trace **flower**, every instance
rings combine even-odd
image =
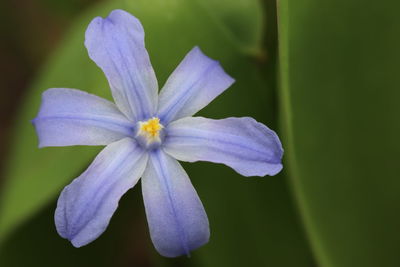
[[[85,172],[64,188],[58,200],[55,216],[55,223],[59,235],[71,241],[75,247],[83,246],[93,241],[105,231],[122,195],[136,184],[141,177],[143,198],[152,241],[159,253],[169,258],[186,254],[208,242],[209,236],[209,222],[203,206],[188,176],[177,160],[192,162],[199,161],[208,161],[225,164],[245,176],[256,176],[275,175],[282,169],[281,159],[283,152],[279,139],[273,131],[249,117],[216,120],[192,116],[229,87],[234,81],[222,68],[218,62],[205,56],[198,47],[193,48],[174,71],[158,95],[158,84],[144,44],[144,31],[139,20],[123,10],[113,10],[107,18],[96,17],[87,28],[85,44],[91,59],[102,69],[108,80],[115,103],[76,89],[57,88],[49,89],[43,93],[40,110],[33,122],[39,138],[39,147],[81,145],[106,145]]]

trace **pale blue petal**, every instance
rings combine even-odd
[[[209,226],[207,216],[200,200],[185,171],[177,161],[160,150],[151,153],[148,165],[142,179],[142,189],[147,218],[150,230],[151,238],[155,247],[160,254],[167,257],[174,257],[185,254],[189,255],[189,251],[193,250],[208,242],[209,236]]]
[[[114,104],[106,100],[91,94],[76,89],[54,88],[43,92],[40,110],[36,118],[32,121],[36,129],[39,139],[39,147],[54,146],[87,145],[105,145],[133,134],[133,130],[134,124],[127,119],[118,109]]]
[[[158,86],[156,77],[150,62],[149,56],[145,48],[144,39],[144,30],[139,20],[130,14],[122,10],[114,10],[105,18],[98,17],[92,20],[87,29],[85,43],[90,57],[103,71],[107,77],[114,98],[117,105],[123,113],[133,120],[141,120],[153,116],[156,110],[157,104],[157,100]]]
[[[224,72],[218,61],[213,60],[204,55],[197,46],[190,51],[168,79],[160,93],[158,111],[158,115],[163,123],[166,124],[171,121],[187,116],[193,115],[211,102],[215,98],[228,88],[235,80]]]
[[[283,153],[281,143],[276,133],[264,125],[249,117],[214,120],[201,117],[191,117],[181,119],[170,124],[167,129],[167,135],[164,145],[164,150],[169,154],[179,160],[192,162],[197,161],[208,161],[218,163],[222,163],[232,168],[244,176],[255,176],[276,175],[282,168],[281,160]]]
[[[66,186],[59,197],[55,214],[55,222],[58,233],[63,237],[71,241],[75,247],[83,246],[93,241],[105,231],[122,195],[129,189],[135,185],[143,173],[147,163],[148,154],[138,146],[134,140],[129,137],[109,145],[98,155],[94,161],[84,173],[73,181],[70,185]]]

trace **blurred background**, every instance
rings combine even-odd
[[[400,266],[400,117],[400,1],[346,0],[326,1],[316,0],[108,0],[5,0],[0,2],[0,233],[0,267],[38,266],[207,266],[337,267]],[[36,135],[30,121],[37,113],[42,92],[51,87],[76,88],[111,99],[106,79],[88,56],[83,44],[85,28],[95,16],[105,16],[115,8],[125,9],[140,19],[146,31],[146,45],[161,86],[192,46],[199,45],[206,54],[220,61],[229,74],[236,79],[237,83],[198,114],[209,117],[252,116],[278,132],[285,150],[283,171],[275,177],[242,177],[226,166],[208,163],[183,164],[203,202],[209,218],[211,230],[210,242],[187,257],[168,259],[157,254],[150,241],[139,184],[125,195],[106,232],[93,243],[78,249],[56,234],[53,218],[57,198],[62,188],[83,171],[101,148],[97,147],[71,147],[38,149]]]

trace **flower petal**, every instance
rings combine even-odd
[[[207,216],[200,200],[186,173],[177,161],[160,150],[151,153],[148,165],[142,179],[142,188],[145,207],[152,240],[155,247],[161,255],[169,257],[174,257],[185,254],[189,255],[189,251],[193,250],[208,242],[209,236],[209,226]]]
[[[134,124],[129,121],[118,109],[113,103],[101,98],[76,89],[54,88],[48,90],[43,93],[41,107],[37,117],[32,121],[36,129],[39,139],[39,147],[54,146],[85,145],[105,145],[128,136],[132,135]]]
[[[114,10],[105,18],[98,17],[92,20],[87,29],[85,43],[90,57],[103,71],[107,77],[116,103],[120,110],[132,120],[141,120],[153,116],[156,110],[158,87],[157,80],[144,44],[144,30],[139,20],[130,14],[122,10]]]
[[[201,117],[187,117],[171,123],[167,129],[167,136],[164,145],[164,150],[169,154],[179,160],[192,162],[197,161],[209,161],[217,163],[222,163],[229,166],[244,176],[255,176],[276,175],[282,168],[281,159],[283,154],[283,150],[279,139],[275,132],[271,130],[262,124],[249,117],[239,118],[230,118],[218,120],[214,120]]]
[[[126,138],[109,145],[98,155],[94,161],[84,173],[73,181],[70,185],[66,186],[59,197],[55,214],[55,222],[58,233],[63,237],[71,241],[76,248],[90,243],[103,233],[108,225],[110,220],[118,205],[119,200],[124,193],[135,185],[142,174],[147,164],[148,154],[138,146],[134,140],[130,138]]]
[[[235,80],[224,72],[218,61],[213,60],[204,55],[198,47],[194,47],[186,56],[168,79],[160,93],[159,101],[158,114],[162,122],[166,124],[171,121],[187,116],[193,115],[207,105],[231,85]]]

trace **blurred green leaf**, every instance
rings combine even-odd
[[[73,266],[82,267],[90,267],[94,266],[98,267],[139,266],[153,266],[156,262],[149,256],[149,251],[152,251],[152,245],[145,230],[147,228],[143,207],[141,192],[134,192],[131,191],[122,198],[117,211],[108,230],[90,246],[85,246],[77,249],[65,240],[59,237],[54,226],[54,222],[52,219],[56,205],[55,201],[48,205],[15,232],[0,251],[0,266],[5,267],[41,267],[46,266],[69,267]]]
[[[261,44],[262,40],[262,27],[263,29],[262,9],[259,1],[247,0],[236,0],[233,2],[230,0],[221,0],[217,1],[207,0],[208,1],[195,0],[199,6],[200,5],[204,12],[208,14],[210,18],[214,22],[214,26],[219,30],[226,35],[227,39],[231,41],[231,44],[243,52],[256,55],[262,50]]]
[[[378,1],[347,0],[325,1],[313,0],[297,1],[279,0],[279,13],[281,76],[281,97],[284,114],[282,118],[287,135],[286,149],[292,184],[314,253],[320,266],[364,266],[400,266],[398,248],[400,241],[400,216],[398,212],[400,205],[399,154],[400,74],[400,18],[398,14],[400,1]]]
[[[0,239],[55,197],[62,188],[85,168],[99,148],[79,147],[38,149],[34,129],[28,122],[37,112],[40,100],[40,93],[47,88],[60,86],[78,88],[110,99],[107,83],[100,70],[88,58],[83,43],[85,28],[94,16],[106,16],[113,8],[122,8],[132,13],[141,20],[146,31],[146,44],[161,86],[189,49],[198,44],[208,56],[220,60],[225,69],[236,79],[236,84],[199,114],[215,118],[234,116],[252,116],[268,125],[276,125],[273,91],[265,77],[263,67],[253,55],[261,54],[263,33],[260,3],[256,0],[224,1],[217,4],[213,1],[163,0],[153,0],[151,4],[144,0],[132,1],[117,1],[103,4],[83,15],[73,26],[59,50],[55,53],[39,79],[33,87],[19,118],[8,174],[8,186],[4,192],[0,226]],[[225,166],[206,163],[184,164],[208,212],[212,231],[210,243],[194,253],[191,259],[167,260],[170,264],[210,266],[242,266],[246,265],[261,266],[310,266],[311,258],[296,217],[284,177],[244,178]],[[36,255],[45,255],[46,251],[43,247],[51,247],[52,237],[47,240],[40,240],[41,245],[35,248]],[[25,232],[36,231],[41,228],[24,225]],[[52,226],[52,218],[46,213],[47,222],[40,227]],[[6,245],[24,242],[20,234],[18,240],[12,239]],[[116,224],[113,219],[107,233],[115,231]],[[104,246],[100,246],[99,251],[106,251],[110,245],[103,242]],[[15,261],[16,254],[7,254],[8,261]],[[156,262],[165,262],[160,256],[155,256]],[[123,243],[116,242],[114,246],[123,247]],[[133,216],[142,210],[128,213]],[[46,230],[48,236],[57,235]],[[68,253],[61,245],[54,250],[63,249]]]

